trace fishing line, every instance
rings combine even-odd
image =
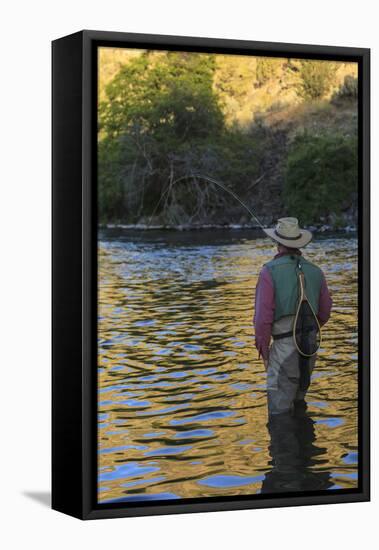
[[[190,175],[182,176],[172,182],[162,194],[157,203],[150,217],[147,225],[145,229],[146,231],[150,226],[153,218],[157,210],[163,199],[175,184],[183,180],[188,179],[198,179],[208,181],[216,185],[228,193],[232,196],[246,209],[253,219],[257,222],[261,229],[265,228],[258,218],[249,208],[239,197],[236,193],[227,187],[222,183],[218,181],[213,178],[199,174],[192,174]],[[143,239],[142,238],[142,233],[144,230],[141,230],[141,234],[139,240]]]

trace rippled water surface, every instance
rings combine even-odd
[[[99,502],[152,500],[348,488],[357,487],[357,243],[355,238],[340,237],[319,239],[307,247],[305,256],[324,269],[334,301],[333,316],[323,332],[323,342],[308,395],[308,413],[297,417],[277,418],[268,424],[266,405],[266,376],[254,346],[253,301],[257,277],[262,264],[272,258],[275,250],[271,242],[248,231],[214,231],[124,233],[108,230],[99,234],[99,386],[98,390]]]

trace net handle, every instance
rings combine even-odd
[[[298,273],[300,292],[298,304],[293,325],[293,339],[297,350],[300,355],[304,357],[313,357],[317,353],[321,346],[322,340],[322,336],[321,327],[318,319],[305,293],[304,274],[301,269],[301,265],[299,263],[299,271]],[[319,335],[319,343],[315,352],[311,354],[307,354],[301,351],[297,343],[296,336],[296,327],[299,314],[301,306],[303,301],[307,302],[313,314],[316,321]]]

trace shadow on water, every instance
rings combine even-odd
[[[315,421],[304,411],[297,411],[294,415],[290,414],[273,415],[269,417],[268,428],[271,440],[269,450],[272,458],[270,471],[266,473],[265,478],[262,483],[261,493],[270,493],[316,491],[329,489],[334,485],[329,471],[318,470],[313,467],[323,463],[322,457],[328,449],[317,447],[314,443],[316,438],[315,431]]]

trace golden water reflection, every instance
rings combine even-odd
[[[258,273],[263,263],[272,257],[275,249],[270,242],[246,231],[222,232],[158,233],[150,231],[144,236],[106,231],[99,236],[99,395],[98,399],[99,445],[99,502],[240,495],[270,492],[349,488],[357,486],[357,243],[355,238],[325,238],[308,245],[305,255],[324,269],[334,301],[332,317],[323,334],[323,344],[308,395],[309,416],[267,426],[266,375],[254,347],[253,298]]]

